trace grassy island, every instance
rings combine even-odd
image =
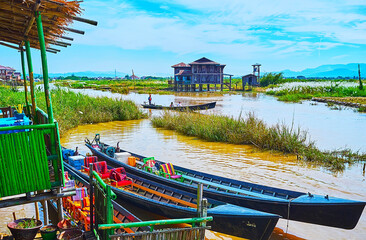
[[[99,97],[95,98],[90,96],[79,93],[75,93],[71,91],[57,89],[51,91],[51,96],[55,119],[58,121],[61,135],[66,132],[66,131],[79,125],[112,121],[121,120],[129,120],[147,118],[146,114],[142,113],[138,107],[134,102],[127,100],[120,100],[103,97]],[[18,104],[25,104],[24,96],[24,92],[14,92],[7,88],[0,87],[0,106],[14,106]],[[47,109],[45,105],[44,93],[40,91],[36,91],[37,106],[43,110]]]
[[[177,131],[185,135],[194,136],[207,141],[225,142],[235,144],[249,144],[265,150],[274,150],[290,154],[296,154],[298,159],[318,165],[323,166],[331,170],[335,171],[344,169],[346,165],[358,161],[366,161],[366,155],[355,153],[347,149],[343,150],[329,152],[320,150],[316,148],[314,142],[308,141],[307,133],[298,128],[294,129],[283,124],[278,124],[274,126],[268,126],[261,120],[257,118],[251,113],[244,117],[235,118],[217,115],[205,115],[193,113],[178,113],[164,112],[162,116],[153,118],[152,122],[154,126]]]

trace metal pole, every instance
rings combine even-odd
[[[41,14],[38,10],[35,14],[36,16],[36,20],[38,33],[38,37],[39,41],[41,54],[43,75],[44,87],[46,103],[48,115],[48,119],[49,123],[53,123],[54,122],[52,106],[51,99],[51,97],[49,93],[49,81],[48,70],[46,53],[46,49],[43,30],[41,15]]]
[[[197,190],[197,215],[199,218],[202,217],[202,207],[203,191],[203,185],[202,183],[198,183]]]
[[[93,232],[94,232],[94,226],[93,222],[94,216],[94,203],[93,198],[94,200],[93,182],[93,165],[91,162],[89,165],[89,177],[90,195],[90,231]]]
[[[58,221],[61,221],[63,218],[64,217],[63,208],[62,198],[58,198],[56,201],[57,205],[57,211],[58,217]],[[62,190],[61,192],[62,189],[61,188],[57,188],[57,193],[60,194],[61,194]]]
[[[36,102],[35,95],[34,86],[33,69],[31,55],[30,48],[30,44],[28,40],[25,41],[26,53],[27,61],[28,65],[28,69],[30,81],[30,90],[31,94],[32,110],[33,120],[37,123],[36,107]]]
[[[24,51],[23,46],[21,50],[20,49],[21,55],[21,61],[23,77],[24,83],[24,88],[25,96],[26,108],[29,115],[30,113],[30,112],[28,100],[28,92],[26,80],[27,80],[26,75],[25,62],[24,55]]]
[[[44,224],[47,225],[49,224],[49,215],[48,208],[48,204],[46,200],[43,200],[42,202],[43,210],[44,220]]]

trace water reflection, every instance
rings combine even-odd
[[[114,145],[119,141],[121,148],[147,156],[153,156],[160,160],[201,171],[245,181],[294,190],[310,192],[314,194],[324,194],[358,200],[366,200],[366,185],[365,178],[362,174],[362,164],[356,164],[346,169],[343,173],[335,175],[320,168],[314,168],[310,166],[298,164],[295,156],[269,153],[265,151],[259,151],[249,146],[245,146],[201,141],[193,137],[182,136],[172,131],[153,128],[149,120],[114,122],[80,126],[68,132],[61,140],[62,144],[67,147],[74,147],[79,146],[79,150],[86,152],[87,148],[83,144],[85,137],[93,138],[95,133],[100,133],[102,141]],[[356,228],[350,231],[289,221],[288,233],[307,239],[366,239],[366,217],[364,213]],[[287,221],[280,220],[277,226],[285,232]],[[273,235],[272,239],[287,239],[280,231]],[[223,235],[211,234],[212,239],[231,239]]]

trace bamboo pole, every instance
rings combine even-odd
[[[43,76],[44,86],[45,95],[47,110],[48,116],[48,120],[49,124],[54,122],[52,106],[51,97],[49,91],[49,81],[48,70],[46,53],[46,49],[43,30],[42,24],[41,15],[39,11],[38,11],[34,14],[36,15],[36,19],[38,34],[39,41],[41,53],[42,65]]]
[[[30,81],[30,90],[31,94],[32,110],[33,119],[37,124],[36,106],[36,101],[34,87],[33,69],[31,56],[30,45],[29,41],[27,39],[25,42],[27,61],[28,65],[28,69]]]
[[[21,53],[21,61],[23,77],[24,83],[24,88],[25,96],[26,108],[29,115],[30,113],[28,98],[28,92],[26,80],[27,80],[26,75],[25,62],[24,55],[24,51],[22,46]]]

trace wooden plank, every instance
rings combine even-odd
[[[175,202],[177,202],[183,205],[194,208],[197,208],[197,205],[192,203],[187,202],[183,200],[173,197],[151,189],[144,187],[143,186],[134,184],[134,186],[143,190],[147,192],[149,192],[159,196],[161,196],[169,200],[171,200]]]

